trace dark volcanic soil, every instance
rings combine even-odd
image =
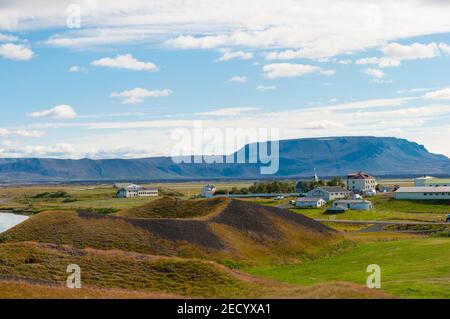
[[[225,248],[222,242],[208,227],[208,223],[203,221],[189,220],[152,219],[128,219],[134,225],[145,229],[155,235],[168,240],[175,241],[185,241],[189,243],[218,250]]]

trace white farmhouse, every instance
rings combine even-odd
[[[204,186],[202,190],[201,195],[202,197],[209,198],[213,197],[216,190],[216,187],[208,184],[209,185]]]
[[[136,185],[133,185],[129,186],[120,188],[117,192],[117,197],[120,198],[143,197],[157,196],[159,195],[158,188],[153,188],[143,187]]]
[[[347,190],[342,187],[338,186],[324,186],[320,187],[317,187],[314,189],[306,193],[306,197],[321,198],[328,202],[331,201],[338,199],[342,199],[346,198],[350,196],[350,191]]]
[[[423,200],[435,200],[450,199],[450,186],[442,186],[434,187],[424,186],[422,187],[401,187],[395,191],[394,196],[395,194],[395,199],[402,199]]]
[[[362,172],[357,172],[359,173],[352,173],[347,175],[347,189],[351,191],[364,192],[370,191],[375,189],[377,184],[376,179],[366,173]]]
[[[309,208],[318,208],[324,206],[326,203],[326,201],[321,198],[320,198],[300,197],[298,198],[297,198],[295,203],[296,207]]]
[[[450,179],[442,179],[429,176],[421,176],[423,177],[415,178],[414,180],[415,186],[418,187],[433,187],[442,186],[447,187],[445,186],[450,186]]]
[[[333,203],[334,208],[335,207],[343,207],[347,209],[356,210],[368,210],[372,209],[372,203],[369,201],[362,199],[352,199],[350,200],[338,200]]]

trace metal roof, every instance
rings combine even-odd
[[[300,197],[296,199],[296,201],[303,202],[316,202],[320,200],[324,200],[322,198],[318,198],[306,197]]]
[[[321,186],[316,188],[316,189],[319,188],[331,193],[331,192],[335,193],[336,192],[349,192],[348,190],[342,187],[338,186]]]
[[[397,192],[395,193],[433,193],[450,192],[450,187],[446,186],[430,187],[432,186],[426,186],[424,187],[401,187],[395,191]]]

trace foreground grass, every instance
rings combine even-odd
[[[365,270],[369,264],[380,264],[382,275],[382,290],[393,295],[410,298],[450,298],[450,239],[434,238],[415,239],[392,241],[383,241],[360,243],[355,247],[331,257],[295,265],[272,267],[255,267],[247,269],[249,273],[288,283],[307,285],[333,281],[346,281],[364,285],[368,275]]]
[[[101,288],[113,288],[159,292],[166,292],[188,296],[207,297],[211,296],[234,297],[245,295],[251,295],[251,291],[245,283],[232,276],[211,263],[193,259],[164,258],[113,251],[77,250],[67,246],[63,247],[31,243],[0,244],[0,275],[13,278],[51,284],[64,284],[67,277],[66,269],[69,264],[77,264],[81,267],[82,282],[87,286],[93,286]]]

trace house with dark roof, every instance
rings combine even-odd
[[[158,188],[148,187],[143,187],[138,185],[134,185],[134,184],[129,186],[120,188],[117,192],[116,196],[119,198],[142,197],[159,196]]]
[[[377,189],[376,188],[377,183],[375,178],[366,173],[362,172],[359,172],[355,173],[351,173],[347,175],[347,189],[351,191],[358,192],[365,192],[369,191]]]
[[[310,191],[306,193],[306,197],[321,198],[328,202],[333,201],[339,199],[343,199],[348,198],[351,194],[351,192],[342,187],[338,186],[320,186],[322,187],[317,187]]]

